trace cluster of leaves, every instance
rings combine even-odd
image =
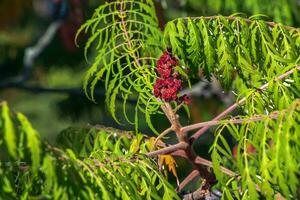
[[[267,81],[295,66],[299,61],[300,31],[294,28],[288,30],[283,26],[279,24],[267,23],[254,17],[247,19],[234,16],[227,17],[219,16],[211,17],[179,18],[168,23],[165,28],[164,35],[165,45],[172,47],[173,53],[176,55],[189,66],[194,75],[199,69],[204,71],[205,76],[209,79],[214,76],[220,79],[224,87],[229,88],[237,75],[243,81],[239,81],[236,87],[240,88],[244,85],[250,88],[255,87],[259,87],[263,81]]]
[[[297,196],[297,187],[299,184],[300,169],[299,165],[300,133],[300,128],[299,124],[300,116],[300,99],[296,99],[284,109],[267,115],[262,115],[262,120],[258,122],[252,121],[250,116],[246,116],[239,118],[244,120],[244,123],[237,125],[230,123],[225,123],[218,128],[215,134],[215,141],[211,148],[212,158],[214,165],[214,171],[220,183],[224,185],[224,198],[232,198],[232,195],[239,199],[241,194],[237,191],[242,191],[242,196],[253,199],[259,199],[259,195],[263,195],[268,199],[273,199],[277,192],[281,193],[288,199],[295,199]],[[234,158],[229,147],[228,141],[223,137],[224,131],[226,129],[237,142],[237,156]],[[225,165],[239,172],[240,177],[236,178],[231,178],[225,177],[220,170],[220,165]],[[254,149],[249,153],[249,144]],[[272,118],[273,115],[276,114],[276,119]],[[236,191],[232,194],[230,191]],[[237,188],[240,184],[240,189]]]
[[[240,89],[244,85],[248,87],[258,87],[261,83],[281,73],[289,67],[293,67],[298,62],[300,41],[299,30],[292,28],[288,30],[280,24],[269,24],[254,17],[247,19],[239,17],[224,17],[220,16],[210,17],[180,18],[167,23],[164,33],[159,30],[154,8],[152,1],[131,1],[122,0],[102,5],[97,9],[91,19],[84,24],[79,31],[91,32],[91,36],[85,46],[85,54],[94,43],[96,53],[93,63],[88,71],[85,79],[84,88],[90,98],[94,100],[94,92],[97,82],[103,78],[105,82],[106,94],[106,102],[113,117],[117,121],[115,100],[119,93],[123,99],[123,113],[128,122],[138,125],[138,111],[145,113],[148,124],[152,128],[150,115],[156,112],[161,104],[152,96],[153,84],[156,78],[154,67],[156,58],[160,55],[163,49],[172,48],[172,53],[180,58],[181,63],[190,67],[191,75],[197,74],[198,70],[203,70],[208,80],[213,75],[219,77],[224,87],[229,88],[235,78],[231,77],[238,75],[237,79],[241,78],[237,85]],[[135,120],[127,119],[126,102],[130,96],[137,99]]]
[[[34,198],[41,199],[140,199],[178,199],[175,190],[159,172],[157,166],[153,160],[146,157],[141,153],[153,148],[153,139],[143,137],[140,133],[133,137],[131,133],[121,132],[117,130],[104,128],[70,128],[62,132],[58,137],[59,147],[54,147],[47,143],[40,140],[38,133],[34,130],[24,115],[18,113],[15,115],[11,113],[6,102],[2,102],[0,110],[1,112],[0,125],[0,147],[1,151],[0,158],[0,199],[30,199]]]

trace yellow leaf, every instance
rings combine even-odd
[[[143,139],[143,136],[139,134],[133,139],[133,140],[130,147],[129,152],[134,153],[138,153],[136,152],[140,151],[140,146]]]
[[[169,172],[170,172],[176,177],[177,183],[177,184],[179,183],[178,176],[176,171],[176,167],[177,165],[175,159],[174,160],[173,156],[169,155],[161,155],[157,156],[159,157],[159,166],[167,166]]]
[[[146,144],[149,151],[152,151],[156,149],[155,146],[155,137],[151,137],[147,140]]]

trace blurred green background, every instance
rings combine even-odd
[[[119,125],[113,121],[104,104],[104,88],[99,84],[97,91],[97,103],[89,101],[85,96],[82,90],[82,81],[84,73],[88,68],[89,64],[85,61],[82,48],[87,36],[80,36],[78,42],[80,47],[75,46],[74,39],[76,31],[82,23],[92,15],[94,9],[106,1],[91,0],[0,0],[0,99],[8,101],[14,111],[19,111],[24,113],[44,138],[54,141],[56,135],[62,130],[70,126],[83,126],[89,124],[100,124],[134,131],[134,127],[127,124]],[[161,27],[168,21],[180,16],[227,15],[241,12],[245,16],[250,16],[256,14],[266,14],[265,20],[280,22],[287,25],[298,26],[300,22],[299,10],[300,6],[300,0],[209,0],[155,0],[157,12]],[[184,123],[192,123],[211,119],[214,115],[222,110],[227,102],[233,101],[232,95],[219,95],[220,91],[214,91],[209,95],[196,95],[192,97],[191,111],[191,119],[183,119]],[[33,60],[34,62],[28,67],[24,60],[26,56],[25,52],[38,43],[50,26],[58,22],[61,23],[48,43]],[[198,153],[207,156],[207,150],[213,138],[206,134],[199,142],[203,147]],[[168,123],[157,115],[152,122],[162,131]],[[152,133],[144,123],[140,130],[144,133]],[[211,90],[208,84],[206,90]],[[225,100],[221,98],[230,98]]]

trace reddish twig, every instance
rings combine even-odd
[[[164,30],[165,24],[164,14],[162,4],[161,6],[161,1],[154,1],[155,8],[156,14],[159,24],[160,29],[163,30]]]
[[[200,165],[206,166],[210,168],[212,168],[213,167],[212,162],[203,158],[199,156],[197,156],[194,161],[195,164]],[[185,151],[181,150],[177,150],[170,154],[170,155],[181,157],[186,159],[189,160],[188,156],[186,155]],[[229,169],[222,166],[220,168],[223,173],[229,176],[236,176],[239,175],[234,172],[230,170]]]
[[[124,1],[122,0],[120,3],[120,14],[121,24],[124,34],[126,41],[128,45],[129,49],[132,49],[133,45],[130,37],[126,27],[126,23],[124,19],[125,13],[124,8],[123,10],[124,5]],[[138,59],[138,56],[136,56],[136,52],[133,51],[132,54],[134,55],[132,56],[137,66],[137,67],[141,67],[141,65]]]
[[[181,124],[180,123],[177,115],[174,111],[169,103],[164,103],[161,107],[168,119],[171,124],[172,127],[175,132],[178,139],[178,141],[183,142],[188,142],[188,140],[186,132],[182,132],[181,128]]]
[[[212,162],[203,158],[199,156],[198,155],[195,161],[195,163],[206,166],[212,168],[213,166]],[[225,174],[229,176],[236,176],[239,175],[234,172],[230,170],[229,169],[222,166],[220,166],[221,171]]]
[[[193,170],[189,175],[185,177],[185,178],[179,185],[176,190],[178,192],[182,191],[182,190],[187,184],[193,180],[198,176],[200,175],[199,170]]]
[[[187,132],[182,131],[180,122],[179,121],[178,117],[174,111],[169,103],[162,104],[162,108],[165,114],[169,120],[173,128],[173,129],[176,133],[179,143],[183,143],[186,145],[185,148],[179,149],[172,148],[173,152],[180,150],[183,151],[186,156],[187,159],[192,165],[195,170],[198,170],[199,174],[202,178],[206,180],[205,183],[206,181],[207,186],[213,183],[215,178],[213,172],[208,171],[207,168],[203,167],[203,165],[198,165],[200,164],[195,163],[197,156],[192,148],[192,146],[188,139]],[[187,182],[190,182],[190,177],[184,180]]]
[[[250,122],[255,122],[263,120],[266,118],[275,119],[278,117],[278,112],[274,112],[268,115],[257,115],[247,118],[243,118],[237,119],[239,118],[234,118],[227,120],[219,121],[221,120],[215,120],[204,122],[202,122],[182,127],[182,131],[185,132],[186,132],[203,127],[208,126],[213,126],[223,124],[238,124]]]
[[[149,157],[153,157],[158,155],[162,155],[169,154],[177,150],[184,149],[186,149],[188,145],[187,143],[183,142],[179,142],[179,143],[166,147],[165,148],[154,151],[152,151],[146,154]]]

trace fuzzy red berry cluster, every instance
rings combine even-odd
[[[179,64],[178,60],[174,57],[167,51],[165,51],[162,56],[161,56],[157,62],[156,69],[159,76],[154,85],[154,95],[159,98],[167,102],[173,101],[177,101],[179,103],[185,102],[183,103],[189,104],[190,100],[188,96],[186,95],[179,97],[178,96],[179,91],[182,89],[182,82],[178,73],[174,68]]]

